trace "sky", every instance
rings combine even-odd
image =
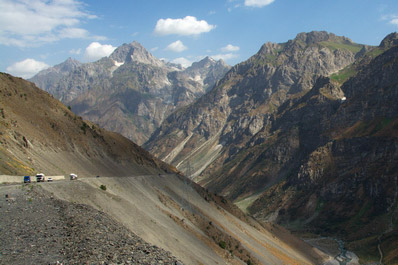
[[[135,41],[140,43],[157,58],[187,66],[208,56],[217,59],[223,59],[226,63],[233,65],[246,60],[257,52],[264,43],[271,42],[282,43],[294,38],[298,33],[323,30],[341,36],[345,36],[357,43],[372,45],[378,45],[387,34],[398,30],[398,0],[199,0],[38,0],[0,0],[0,72],[6,72],[19,77],[29,78],[44,69],[63,62],[70,57],[85,63],[94,61],[111,54],[118,46]]]

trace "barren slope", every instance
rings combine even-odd
[[[146,241],[169,251],[186,264],[241,264],[250,260],[256,264],[316,264],[321,262],[321,257],[317,252],[287,233],[283,233],[284,239],[278,239],[279,234],[265,229],[252,220],[250,225],[236,217],[222,208],[213,201],[213,197],[209,194],[206,200],[196,192],[192,185],[175,175],[154,175],[150,176],[136,176],[121,178],[86,178],[79,181],[62,181],[41,185],[47,190],[53,193],[57,197],[72,202],[87,204],[110,215]],[[106,186],[106,192],[100,189],[101,184]]]
[[[0,174],[19,175],[34,174],[41,171],[48,175],[61,175],[73,172],[79,175],[97,175],[120,176],[135,174],[141,174],[158,173],[166,171],[174,171],[171,167],[155,159],[147,152],[119,134],[109,132],[100,128],[96,125],[82,120],[61,103],[45,92],[36,87],[33,83],[0,72]]]

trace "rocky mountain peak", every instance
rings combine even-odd
[[[67,60],[53,67],[48,68],[39,72],[36,77],[37,77],[50,74],[53,73],[58,73],[62,74],[73,71],[82,65],[82,63],[70,57]]]
[[[274,53],[278,47],[279,45],[276,43],[268,42],[264,44],[263,44],[259,51],[259,54],[274,54]]]
[[[385,37],[381,42],[379,46],[379,47],[387,49],[392,47],[398,45],[398,34],[397,32],[393,32]]]
[[[82,63],[77,60],[70,57],[63,63],[58,65],[60,65],[61,67],[61,64],[63,68],[68,68],[80,66]]]
[[[226,67],[230,67],[223,59],[219,59],[216,64],[222,66]]]
[[[296,36],[295,40],[301,41],[307,44],[308,45],[321,42],[330,41],[342,43],[350,44],[354,43],[349,38],[342,36],[336,36],[335,34],[326,32],[327,31],[311,31],[313,32],[305,33],[300,33]]]
[[[109,57],[111,59],[119,63],[130,62],[138,62],[146,64],[149,64],[157,66],[164,66],[164,63],[155,57],[150,53],[139,43],[135,41],[129,44],[124,44],[117,48]]]
[[[212,65],[216,64],[216,61],[212,58],[208,56],[204,58],[198,62],[194,62],[191,66],[190,68],[206,68],[211,66]]]

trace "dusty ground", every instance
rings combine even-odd
[[[57,199],[39,185],[33,184],[6,186],[0,187],[0,264],[136,264],[182,264],[168,252],[145,242],[106,214],[86,205],[65,202]]]
[[[205,199],[195,191],[192,186],[175,175],[158,175],[147,176],[83,178],[75,181],[67,180],[57,180],[53,182],[25,184],[6,184],[0,186],[0,238],[1,264],[54,264],[58,261],[68,264],[81,264],[85,262],[97,264],[174,264],[179,260],[185,264],[246,264],[249,260],[255,264],[320,264],[329,257],[318,252],[287,232],[273,227],[264,228],[253,221],[248,222],[229,213],[209,197]]]
[[[300,250],[300,247],[292,247],[287,236],[282,240],[266,229],[252,226],[234,216],[212,202],[204,199],[189,185],[174,175],[154,175],[150,176],[141,176],[117,178],[86,178],[75,181],[62,181],[50,183],[42,183],[43,188],[51,192],[57,197],[72,202],[87,204],[110,215],[146,241],[169,251],[186,264],[243,264],[232,251],[236,246],[228,246],[221,248],[217,238],[206,231],[207,227],[200,227],[198,219],[205,220],[219,232],[227,235],[239,241],[242,247],[248,251],[257,264],[316,264],[315,258],[311,258]],[[106,187],[106,191],[100,189],[101,184]]]

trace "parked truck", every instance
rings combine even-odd
[[[31,179],[30,176],[24,176],[24,183],[31,183]]]
[[[77,179],[77,175],[73,173],[71,173],[70,176],[70,180],[76,180]]]
[[[45,182],[45,175],[42,173],[40,173],[36,175],[36,182]]]

